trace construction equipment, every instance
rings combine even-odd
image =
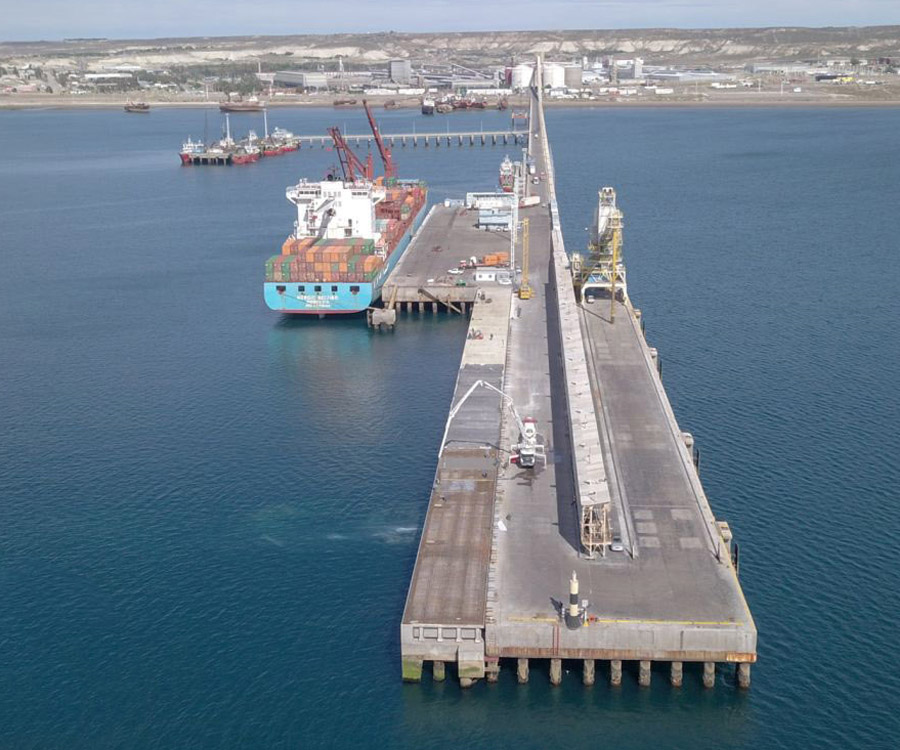
[[[391,152],[389,148],[385,145],[381,137],[378,127],[371,110],[366,100],[362,101],[384,168],[384,178],[388,180],[396,177],[396,169],[393,163]]]
[[[344,180],[348,182],[354,182],[359,178],[371,180],[373,176],[373,166],[371,152],[367,157],[365,165],[355,154],[337,127],[329,127],[328,132],[332,139],[339,158]]]
[[[500,395],[508,407],[515,421],[519,431],[519,442],[511,446],[510,453],[510,463],[514,463],[523,468],[534,468],[539,458],[546,466],[547,460],[544,445],[539,443],[535,418],[528,417],[523,419],[519,414],[511,397],[498,388],[483,380],[477,380],[450,411],[439,451],[439,456],[443,451],[451,422],[462,406],[477,388],[482,387],[493,391]]]
[[[518,295],[520,299],[525,300],[531,299],[533,295],[533,291],[529,284],[529,280],[528,276],[529,270],[529,218],[524,218],[522,224],[523,229],[522,234],[522,276],[518,291]]]

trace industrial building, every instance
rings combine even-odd
[[[388,76],[391,81],[398,84],[407,85],[411,83],[412,79],[412,68],[410,60],[393,60],[389,62],[388,71]]]

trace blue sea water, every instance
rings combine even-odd
[[[456,317],[404,317],[394,334],[370,332],[360,319],[285,321],[264,308],[261,291],[264,258],[276,252],[294,219],[283,189],[303,175],[319,177],[336,159],[320,148],[234,168],[180,168],[177,153],[182,139],[219,130],[219,115],[157,109],[145,116],[106,111],[0,112],[0,685],[0,748],[494,747],[744,748],[897,747],[899,568],[896,562],[898,455],[900,164],[900,110],[574,110],[548,111],[568,248],[583,245],[599,186],[614,185],[625,214],[629,292],[643,312],[677,416],[701,446],[703,480],[717,516],[730,522],[742,549],[742,582],[761,635],[751,691],[740,694],[725,671],[715,691],[703,691],[694,673],[679,692],[658,675],[651,688],[583,688],[576,672],[553,690],[537,669],[525,687],[507,669],[499,684],[462,691],[452,682],[405,687],[399,680],[398,626],[466,325]],[[504,149],[396,149],[402,175],[427,179],[433,200],[493,186]],[[450,127],[491,129],[509,122],[500,112],[426,119],[411,111],[378,112],[385,131]],[[277,109],[269,123],[309,133],[334,123],[364,133],[360,112]],[[231,118],[237,132],[263,124],[246,114]]]

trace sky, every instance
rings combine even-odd
[[[549,29],[602,29],[664,27],[693,28],[783,26],[850,26],[900,24],[900,0],[559,0],[332,0],[240,0],[15,0],[0,0],[0,40],[16,41],[78,37],[139,38],[262,34],[267,35],[317,33],[401,31],[467,31]]]

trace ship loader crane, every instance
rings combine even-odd
[[[450,424],[462,406],[478,387],[483,387],[498,393],[507,405],[516,422],[519,432],[519,442],[511,447],[510,463],[514,463],[523,468],[534,468],[536,463],[539,458],[545,466],[547,462],[545,446],[537,441],[538,437],[535,419],[530,417],[522,418],[519,414],[511,397],[500,389],[483,380],[477,380],[450,411],[439,451],[440,456],[446,442]]]

